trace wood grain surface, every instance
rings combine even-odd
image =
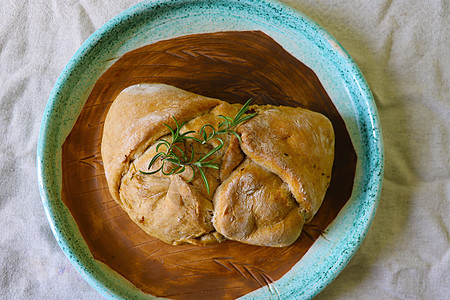
[[[74,218],[94,257],[108,265],[146,293],[157,296],[178,299],[234,299],[261,287],[266,288],[276,298],[279,292],[270,283],[280,278],[296,264],[320,235],[327,239],[324,229],[335,217],[351,195],[357,158],[344,123],[314,72],[288,53],[272,39],[261,32],[220,32],[208,34],[191,35],[151,44],[126,54],[101,76],[90,95],[74,127],[62,147],[62,161],[63,179],[62,198]],[[131,221],[125,212],[110,196],[104,174],[100,149],[103,125],[109,106],[121,90],[128,86],[144,82],[156,82],[170,84],[192,92],[234,103],[242,103],[252,97],[257,104],[267,104],[299,106],[323,113],[332,121],[336,136],[336,152],[331,183],[323,204],[311,223],[306,225],[300,237],[293,245],[283,248],[260,247],[229,241],[217,245],[197,246],[189,245],[171,246],[147,235]]]

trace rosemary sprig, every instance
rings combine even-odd
[[[199,134],[202,140],[188,135],[196,132],[194,131],[189,131],[182,133],[180,131],[186,122],[179,124],[175,117],[173,117],[176,127],[173,128],[166,124],[163,124],[170,129],[171,137],[170,142],[163,139],[157,139],[156,154],[149,163],[148,170],[159,160],[162,161],[161,166],[156,170],[145,172],[140,170],[141,174],[150,175],[161,171],[162,175],[170,175],[183,173],[189,167],[192,171],[192,177],[187,181],[189,182],[193,180],[198,171],[204,183],[208,194],[210,193],[210,187],[205,174],[204,168],[219,169],[219,164],[214,162],[218,158],[208,159],[214,154],[222,148],[224,144],[223,140],[218,136],[222,134],[226,134],[230,133],[236,136],[241,143],[241,138],[234,130],[239,124],[252,118],[258,114],[254,113],[248,115],[244,115],[247,111],[252,99],[249,99],[242,107],[233,119],[227,116],[219,115],[224,121],[219,124],[218,130],[211,125],[207,124],[201,127]],[[212,140],[217,140],[219,144],[203,156],[194,161],[195,154],[193,145],[191,144],[191,151],[189,159],[185,152],[178,145],[190,139],[201,144],[205,144]],[[169,172],[165,168],[165,163],[171,163],[171,168]],[[164,146],[166,151],[159,151]]]

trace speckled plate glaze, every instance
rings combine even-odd
[[[155,298],[143,293],[122,277],[100,262],[94,259],[81,235],[75,222],[61,198],[61,146],[72,128],[95,83],[102,73],[114,63],[115,59],[132,50],[151,43],[188,34],[240,30],[260,30],[267,34],[316,73],[345,122],[358,156],[358,161],[352,197],[327,229],[326,239],[320,237],[300,261],[280,279],[271,284],[278,291],[280,299],[310,299],[318,293],[336,277],[355,253],[365,236],[375,213],[381,189],[384,163],[382,139],[377,111],[370,91],[359,69],[338,42],[314,22],[296,11],[278,2],[263,0],[217,0],[211,1],[165,0],[143,2],[118,15],[94,33],[75,54],[61,74],[50,96],[42,121],[37,152],[38,181],[44,208],[52,230],[61,248],[75,267],[89,283],[107,298]],[[271,287],[265,286],[246,295],[242,299],[269,299],[273,297]]]

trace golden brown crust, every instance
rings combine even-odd
[[[121,202],[118,192],[122,176],[128,170],[129,162],[141,155],[146,148],[162,136],[168,134],[169,130],[164,124],[175,127],[173,116],[181,123],[206,112],[221,102],[219,100],[205,97],[184,91],[172,86],[160,84],[139,84],[127,88],[121,92],[112,104],[105,120],[101,149],[106,175],[112,196],[115,200]]]
[[[252,107],[260,114],[236,128],[242,139],[242,144],[232,135],[223,135],[224,147],[214,155],[220,165],[220,170],[204,169],[211,189],[209,195],[199,175],[191,182],[186,181],[193,175],[190,167],[182,174],[166,176],[159,174],[143,175],[138,170],[146,170],[151,159],[156,153],[154,142],[161,138],[170,139],[169,130],[163,123],[175,128],[174,116],[179,123],[187,122],[181,131],[193,130],[197,132],[205,124],[212,124],[216,129],[223,120],[218,115],[234,117],[241,105],[232,105],[216,99],[205,97],[162,84],[140,84],[126,89],[115,99],[106,118],[102,142],[102,153],[107,181],[113,198],[125,209],[133,221],[149,234],[173,245],[185,243],[198,244],[216,243],[226,238],[252,244],[278,247],[290,245],[298,238],[304,223],[312,218],[322,203],[330,178],[334,154],[334,135],[332,125],[325,116],[301,108],[258,106]],[[188,141],[180,146],[185,152],[194,147],[195,153],[207,152],[216,146],[217,140],[212,140],[204,145]]]
[[[247,158],[218,188],[213,198],[214,208],[214,217],[213,224],[216,230],[228,238],[250,244],[264,246],[281,247],[290,245],[299,237],[304,223],[304,217],[300,210],[287,185],[277,176]]]
[[[241,135],[242,141],[241,147],[246,156],[280,177],[283,181],[287,183],[293,195],[306,215],[307,223],[320,208],[331,179],[331,174],[334,158],[334,132],[331,122],[323,115],[306,109],[289,107],[278,107],[267,105],[252,108],[259,112],[259,114],[238,128],[237,132]]]

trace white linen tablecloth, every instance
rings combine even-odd
[[[449,215],[450,183],[450,95],[450,60],[449,1],[443,0],[414,1],[402,0],[380,0],[368,1],[346,0],[285,0],[284,2],[315,20],[336,38],[356,61],[373,92],[379,111],[385,142],[385,174],[383,192],[374,222],[363,244],[343,272],[316,299],[450,299],[450,219]],[[36,149],[39,128],[45,105],[55,82],[67,62],[88,36],[117,14],[138,2],[137,0],[78,0],[7,0],[0,3],[0,236],[0,299],[98,299],[102,298],[74,269],[57,244],[46,219],[38,191],[36,165]]]

